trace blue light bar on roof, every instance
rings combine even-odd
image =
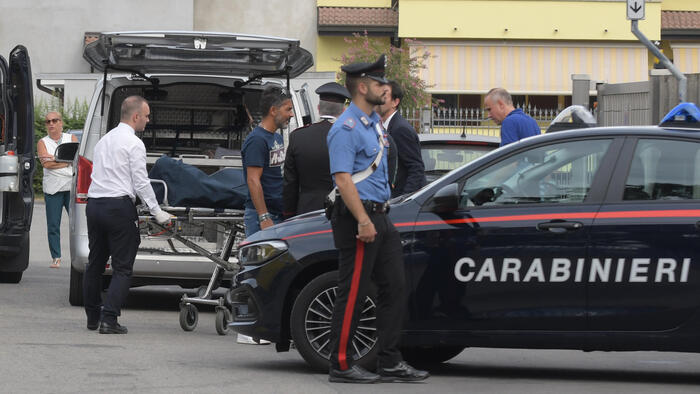
[[[688,102],[684,102],[679,104],[675,107],[669,111],[669,112],[663,119],[660,124],[660,126],[666,123],[676,123],[680,122],[685,123],[695,123],[700,122],[700,108],[693,103]]]

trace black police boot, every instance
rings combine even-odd
[[[100,325],[99,330],[99,334],[127,334],[128,332],[127,327],[123,326],[116,322],[112,324],[103,321]]]
[[[396,381],[403,382],[412,382],[424,380],[430,376],[427,371],[418,370],[409,365],[404,360],[392,367],[386,368],[379,367],[377,371],[381,378],[381,382],[392,382]]]
[[[355,365],[344,371],[331,368],[329,372],[329,382],[350,383],[374,383],[380,381],[380,376],[368,371],[358,365]]]
[[[99,318],[95,319],[88,318],[87,323],[87,329],[93,331],[98,329],[100,324],[100,320]]]

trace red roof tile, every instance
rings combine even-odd
[[[390,8],[372,8],[350,7],[318,7],[318,26],[383,26],[398,27],[398,12]]]
[[[661,30],[689,30],[700,29],[700,11],[662,11],[661,20]]]

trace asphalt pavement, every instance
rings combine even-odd
[[[171,393],[369,393],[647,393],[700,393],[700,354],[646,352],[614,353],[547,350],[468,349],[451,361],[431,371],[433,375],[427,382],[414,384],[378,384],[370,386],[328,383],[326,375],[311,372],[296,351],[277,353],[273,346],[236,344],[235,335],[219,336],[215,330],[213,309],[202,311],[196,331],[184,332],[179,326],[177,304],[183,290],[177,287],[148,287],[133,289],[119,321],[130,329],[128,335],[102,335],[86,329],[84,310],[68,304],[69,265],[68,226],[66,215],[62,225],[64,262],[60,269],[51,269],[46,234],[44,204],[39,202],[35,206],[31,243],[30,264],[20,284],[0,284],[0,351],[1,391],[9,393],[83,393],[106,392]]]

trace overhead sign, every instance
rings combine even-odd
[[[627,0],[627,20],[636,20],[645,19],[645,0]]]

